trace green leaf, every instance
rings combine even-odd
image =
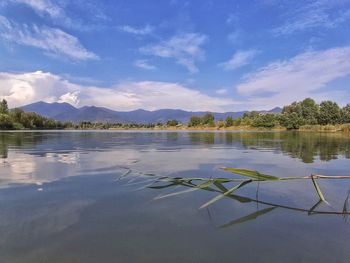
[[[192,192],[198,190],[200,190],[200,188],[188,188],[190,189],[186,189],[181,191],[175,192],[168,194],[164,195],[154,198],[154,200],[157,200],[165,198],[174,196],[186,193]]]
[[[270,212],[276,208],[277,207],[269,207],[255,212],[248,215],[232,221],[228,223],[221,226],[219,227],[224,228],[231,226],[242,223],[252,220],[254,220],[258,217]]]
[[[157,185],[155,186],[151,185],[147,186],[147,188],[156,189],[161,189],[170,187],[179,185],[179,183],[170,183],[172,184],[162,185]]]
[[[229,195],[228,197],[239,202],[244,203],[249,203],[253,201],[253,199],[246,197],[233,194]]]
[[[223,170],[227,171],[244,176],[246,176],[254,179],[263,180],[279,180],[280,178],[273,176],[260,173],[258,171],[246,169],[236,168],[223,168]]]
[[[314,176],[311,176],[311,179],[318,195],[321,201],[325,202],[326,203],[328,202],[326,201],[322,192],[315,179]]]
[[[208,180],[209,179],[201,178],[197,178],[199,177],[193,178],[189,178],[183,177],[185,178],[179,177],[162,177],[157,179],[159,180],[157,181],[173,182],[187,182],[199,180],[204,181]]]
[[[217,188],[223,192],[229,191],[228,190],[221,182],[217,181],[215,181],[214,184]]]
[[[207,202],[200,207],[200,209],[201,209],[205,208],[221,199],[226,196],[229,195],[238,189],[247,184],[251,182],[252,182],[251,178],[250,180],[247,180],[243,181],[237,185],[233,187],[224,193],[217,196]]]
[[[213,184],[215,181],[213,179],[209,179],[208,181],[201,184],[197,185],[197,188],[201,189],[206,188]]]

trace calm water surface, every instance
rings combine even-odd
[[[181,132],[55,132],[0,132],[0,263],[29,262],[48,262],[52,263],[89,262],[264,262],[350,262],[350,223],[344,215],[324,214],[308,214],[308,210],[319,201],[311,182],[303,180],[252,184],[238,190],[233,198],[224,198],[206,209],[197,209],[204,203],[214,197],[216,193],[200,190],[165,198],[158,198],[164,195],[187,189],[183,186],[155,189],[145,188],[159,176],[204,177],[237,177],[221,170],[220,167],[244,167],[277,176],[303,176],[315,173],[330,175],[350,175],[350,137],[346,135],[284,132],[279,133]],[[350,188],[350,180],[319,180],[320,186],[330,204],[317,206],[316,211],[340,212],[347,207],[346,199]],[[271,206],[253,200],[277,204]],[[279,206],[301,209],[297,211]]]

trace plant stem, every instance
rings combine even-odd
[[[311,175],[311,179],[318,195],[321,201],[328,203],[326,202],[328,201],[326,201],[322,192],[319,186],[318,185],[314,175]]]

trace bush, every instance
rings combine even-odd
[[[171,127],[176,126],[179,124],[177,120],[173,119],[174,120],[168,120],[166,125],[169,126],[173,126]]]
[[[289,129],[299,129],[304,123],[303,124],[303,119],[295,112],[294,112],[290,114],[282,114],[282,116],[280,116],[280,124],[286,128]]]
[[[201,117],[197,116],[191,116],[190,120],[188,124],[189,127],[195,127],[200,125],[201,123]]]
[[[227,118],[225,120],[225,125],[226,127],[230,127],[233,126],[234,122],[233,118],[231,117],[233,116],[227,116]]]
[[[13,124],[13,129],[18,130],[24,129],[24,127],[21,123],[15,122]]]
[[[341,111],[337,103],[330,101],[322,101],[320,105],[319,121],[318,122],[323,125],[332,124],[339,124],[341,121]]]
[[[211,113],[206,113],[205,115],[201,117],[201,124],[204,125],[213,127],[215,126],[214,117]]]
[[[242,118],[241,117],[237,117],[239,118],[234,119],[233,124],[233,126],[240,126],[242,122]]]
[[[220,128],[225,127],[225,122],[221,120],[220,119],[217,123],[217,127]]]
[[[261,114],[255,116],[252,122],[252,126],[255,127],[272,128],[279,124],[278,123],[275,114]]]
[[[0,114],[0,129],[12,129],[13,127],[13,123],[9,115],[1,113]]]

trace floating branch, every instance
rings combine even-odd
[[[237,168],[223,168],[223,170],[227,171],[244,176],[247,176],[252,178],[256,181],[264,181],[285,180],[292,180],[307,179],[311,179],[315,188],[316,191],[320,199],[320,201],[324,202],[328,204],[316,180],[317,179],[350,179],[350,176],[329,176],[314,174],[309,175],[311,176],[301,177],[284,177],[286,178],[277,177],[270,175],[262,174],[257,171],[245,169]]]
[[[200,209],[205,208],[220,200],[225,197],[229,197],[242,202],[254,202],[267,205],[304,212],[308,212],[308,214],[350,214],[347,210],[347,203],[350,195],[348,195],[344,205],[343,211],[341,212],[315,211],[318,206],[323,202],[328,204],[317,182],[317,179],[350,179],[350,176],[331,176],[312,174],[310,176],[298,177],[278,177],[261,173],[257,171],[239,168],[221,168],[224,170],[232,173],[251,178],[249,179],[223,178],[199,178],[201,177],[190,178],[174,177],[176,178],[166,177],[158,178],[155,183],[164,182],[170,183],[166,185],[150,185],[149,188],[158,189],[182,185],[188,187],[198,190],[200,189],[220,193],[216,196],[202,205]],[[252,182],[269,181],[279,181],[296,180],[311,180],[319,198],[319,201],[309,210],[301,208],[293,207],[271,203],[232,194],[237,190]],[[157,199],[173,196],[193,191],[184,190],[159,197]],[[230,188],[225,187],[225,183],[233,183],[238,181],[238,184]]]

